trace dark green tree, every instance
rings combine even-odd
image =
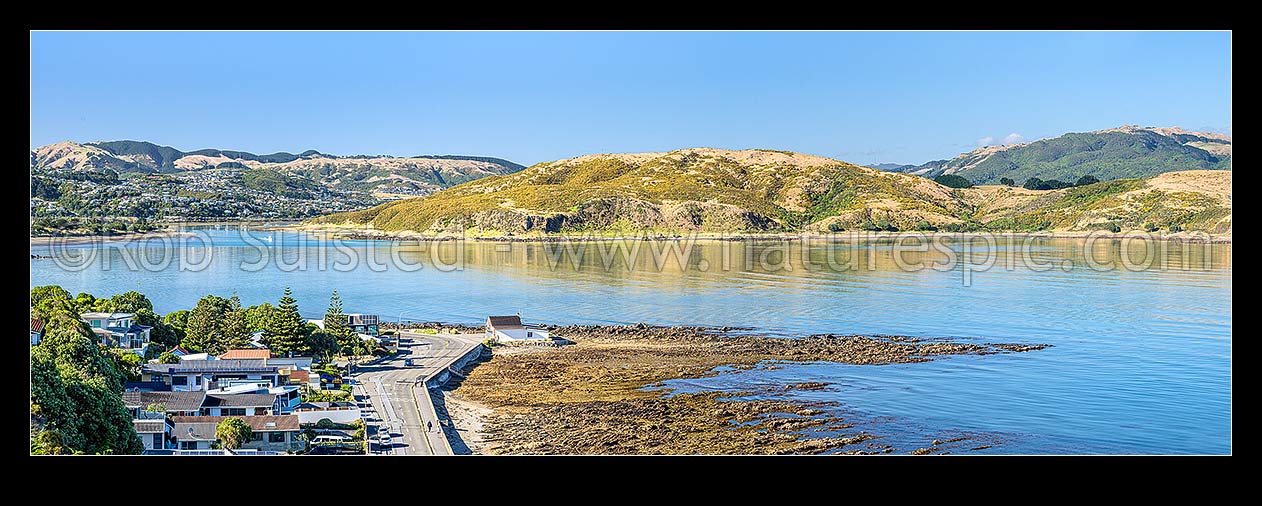
[[[238,349],[248,347],[251,341],[249,330],[245,315],[245,310],[241,307],[239,299],[235,294],[229,300],[227,310],[224,316],[222,329],[227,349]]]
[[[252,429],[242,418],[236,417],[229,417],[218,423],[216,427],[216,437],[224,448],[231,449],[238,449],[245,443],[249,441],[252,434]]]
[[[32,452],[43,453],[139,454],[144,448],[131,423],[131,414],[122,401],[122,386],[125,375],[96,343],[90,330],[75,314],[62,308],[41,315],[46,319],[46,332],[39,345],[31,349],[31,414],[38,429],[33,435]]]
[[[348,326],[341,299],[339,295],[335,289],[331,296],[329,305],[324,317],[324,331],[336,340],[338,350],[342,351],[348,354],[358,354],[363,349],[362,339]]]
[[[158,358],[158,362],[162,364],[174,364],[180,362],[180,358],[176,355],[170,352],[163,352]]]
[[[115,295],[109,299],[107,310],[116,312],[135,313],[141,309],[144,309],[152,312],[153,306],[150,300],[144,295],[135,291],[129,291],[124,293]]]
[[[972,182],[965,178],[954,174],[950,174],[948,175],[941,175],[934,178],[935,182],[944,186],[955,188],[969,188],[973,186]]]
[[[245,315],[247,326],[250,332],[254,332],[265,329],[266,323],[271,317],[271,315],[276,308],[269,303],[265,302],[264,303],[246,308]]]
[[[1084,175],[1079,178],[1075,184],[1075,186],[1081,186],[1098,183],[1099,179],[1092,175]]]
[[[1001,177],[1003,178],[1000,178],[1000,184],[1005,185],[1011,187],[1016,186],[1016,184],[1014,180],[1010,178],[1005,177]]]
[[[335,337],[323,330],[316,328],[314,329],[308,329],[309,333],[306,342],[304,353],[310,353],[314,357],[318,358],[323,362],[328,362],[335,353],[339,352],[339,346]]]
[[[222,326],[229,304],[229,300],[213,295],[207,295],[198,301],[197,306],[190,312],[186,329],[186,335],[181,344],[191,350],[217,355],[226,350],[226,342],[223,331]]]
[[[291,288],[286,287],[276,309],[265,323],[264,338],[269,349],[277,356],[290,356],[294,353],[301,352],[306,340],[305,331],[305,321],[299,313],[297,302],[292,296]]]

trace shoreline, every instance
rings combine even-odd
[[[457,436],[472,452],[496,454],[932,454],[953,453],[987,449],[998,443],[961,433],[944,439],[941,432],[896,433],[910,443],[898,447],[880,432],[884,422],[848,420],[837,401],[811,401],[792,397],[792,392],[832,390],[826,383],[799,383],[753,387],[756,391],[722,391],[672,392],[662,386],[668,380],[710,377],[721,374],[720,367],[748,370],[790,363],[826,362],[856,365],[913,364],[954,355],[980,356],[1037,351],[1050,346],[1041,344],[977,343],[957,340],[890,336],[813,335],[790,339],[733,333],[713,327],[663,327],[640,325],[560,326],[554,333],[575,343],[560,347],[496,345],[491,359],[474,365],[463,379],[442,389],[442,397]]]
[[[1119,240],[1136,237],[1161,241],[1219,244],[1232,244],[1232,236],[1192,232],[1169,234],[1149,233],[1136,231],[1115,233],[1099,231],[999,232],[853,231],[848,231],[831,234],[809,233],[737,233],[731,234],[709,233],[621,235],[505,235],[465,236],[418,233],[414,231],[389,232],[371,229],[318,225],[295,224],[291,225],[279,225],[274,228],[327,235],[334,239],[355,240],[419,240],[444,241],[460,239],[469,242],[549,243],[571,241],[594,242],[648,240],[671,240],[687,238],[702,241],[748,241],[847,240],[870,241],[897,240],[904,237],[971,237],[1073,239],[1089,238]]]
[[[65,236],[30,236],[30,246],[50,246],[54,243],[65,245],[85,244],[95,242],[125,242],[157,238],[174,238],[194,235],[192,233],[184,231],[167,229],[168,230],[139,233],[134,233],[111,235],[87,235]]]

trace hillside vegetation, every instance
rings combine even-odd
[[[919,175],[931,178],[943,175],[958,175],[978,184],[998,184],[1001,178],[1009,178],[1020,184],[1032,177],[1047,180],[1074,181],[1085,175],[1091,175],[1102,181],[1148,177],[1167,172],[1191,170],[1231,170],[1231,137],[1221,134],[1186,131],[1178,128],[1124,127],[1085,133],[1070,133],[1054,138],[1019,144],[982,147],[951,159],[934,161],[919,165],[894,166],[882,164],[882,169]]]
[[[353,226],[388,232],[463,232],[476,235],[502,235],[592,232],[597,234],[707,232],[712,233],[867,230],[1011,230],[1015,231],[1112,229],[1203,230],[1230,234],[1230,172],[1207,171],[1167,174],[1156,178],[1111,181],[1058,190],[1040,191],[1002,186],[950,188],[921,177],[880,171],[832,159],[781,151],[695,148],[662,153],[594,155],[538,164],[512,175],[483,178],[424,197],[384,204],[367,210],[334,214],[310,220],[313,225]]]

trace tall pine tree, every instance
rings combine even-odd
[[[335,289],[331,296],[329,305],[324,317],[324,331],[336,340],[338,349],[348,355],[355,353],[362,345],[358,336],[348,325],[347,320],[342,308],[342,300]]]
[[[250,341],[250,333],[246,319],[245,311],[241,306],[240,301],[238,296],[234,295],[229,299],[222,325],[222,331],[225,344],[228,349],[237,349],[249,347]]]
[[[284,295],[280,298],[278,307],[270,314],[265,327],[265,335],[268,346],[276,356],[291,356],[295,353],[301,352],[305,343],[305,320],[301,317],[296,300],[292,296],[291,289],[287,286],[284,291]]]
[[[189,313],[185,336],[181,344],[190,349],[215,355],[219,354],[227,349],[222,327],[229,304],[228,300],[212,295],[207,295],[199,300],[195,308]]]

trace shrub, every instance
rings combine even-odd
[[[322,429],[332,429],[337,425],[330,419],[326,418],[322,418],[315,424],[317,428]]]
[[[941,175],[934,178],[935,182],[944,186],[955,188],[969,188],[973,186],[973,183],[967,179],[961,176],[952,174],[950,175]]]
[[[920,231],[936,231],[938,227],[936,227],[927,221],[921,219],[915,226],[915,230]]]
[[[1081,186],[1098,183],[1099,179],[1094,176],[1090,175],[1085,175],[1080,177],[1075,184],[1075,186]]]
[[[1004,177],[999,180],[1000,184],[1002,184],[1006,186],[1012,187],[1016,186],[1016,182],[1012,179],[1010,178]]]
[[[1155,232],[1159,229],[1158,228],[1155,224],[1148,223],[1150,224],[1146,224],[1144,228],[1146,232]]]
[[[841,232],[845,230],[844,225],[839,221],[834,221],[827,226],[828,231],[833,232]]]
[[[1037,190],[1044,189],[1046,188],[1042,188],[1043,184],[1044,184],[1042,180],[1036,177],[1031,177],[1023,184],[1023,188],[1033,190]]]

